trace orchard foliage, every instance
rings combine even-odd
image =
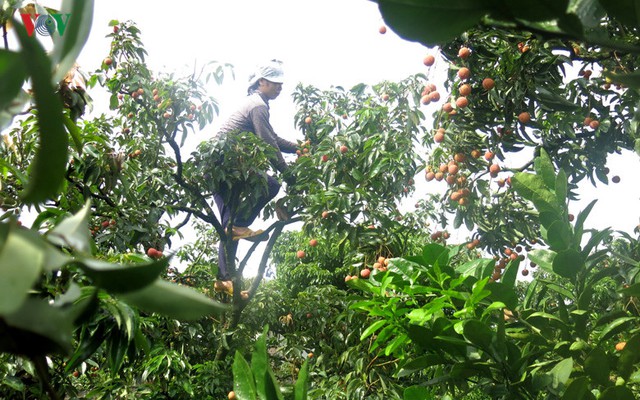
[[[418,138],[423,131],[424,114],[419,108],[419,90],[425,83],[425,76],[418,75],[397,83],[385,82],[374,86],[358,85],[349,90],[339,87],[323,91],[314,87],[298,85],[293,99],[300,105],[296,119],[298,126],[304,131],[307,142],[292,168],[297,183],[288,192],[285,202],[305,220],[305,232],[312,236],[312,232],[333,232],[333,241],[340,244],[348,242],[354,249],[363,246],[378,247],[383,244],[395,252],[401,251],[407,238],[402,228],[405,224],[422,224],[414,218],[405,222],[398,203],[415,191],[415,176],[420,167],[419,155],[416,149]]]
[[[446,82],[437,82],[432,70],[393,82],[321,89],[300,83],[295,90],[295,126],[304,134],[282,198],[265,208],[265,217],[276,216],[254,278],[242,278],[257,243],[238,261],[228,230],[219,220],[211,196],[221,192],[237,214],[249,209],[264,186],[274,151],[253,135],[241,132],[204,142],[196,136],[215,119],[219,104],[206,93],[209,81],[219,83],[231,70],[227,64],[209,63],[189,74],[157,73],[147,68],[140,30],[131,22],[111,21],[108,36],[113,40],[99,69],[85,75],[74,62],[89,32],[93,2],[64,1],[64,10],[85,17],[73,19],[64,37],[55,37],[53,54],[47,55],[40,44],[18,28],[19,50],[0,49],[1,198],[0,237],[0,391],[6,397],[165,398],[327,398],[584,399],[635,398],[640,393],[638,315],[640,245],[632,233],[588,229],[593,202],[575,217],[568,212],[568,204],[579,197],[578,184],[587,179],[596,184],[617,183],[605,166],[609,154],[640,148],[637,127],[637,18],[632,3],[606,0],[494,2],[462,1],[451,3],[378,1],[384,21],[403,37],[438,47],[439,57],[425,58],[425,66],[449,63]],[[219,240],[230,260],[234,294],[214,293]],[[107,91],[109,109],[86,115],[92,92]],[[407,211],[406,202],[423,176],[432,192]],[[188,225],[196,228],[197,241],[176,250],[175,239]],[[9,0],[0,13],[3,28],[19,12],[28,12]],[[302,231],[282,233],[286,224],[303,221]],[[36,215],[31,227],[22,226],[26,210]],[[467,239],[453,245],[450,238],[468,235]],[[185,268],[169,265],[178,257]]]
[[[170,261],[161,250],[175,231],[169,225],[165,231],[157,228],[163,213],[175,212],[167,205],[181,207],[176,197],[182,193],[166,190],[168,181],[184,184],[178,141],[184,142],[195,121],[204,124],[211,120],[216,104],[205,96],[198,77],[176,78],[166,75],[155,81],[144,64],[144,52],[135,27],[127,23],[113,29],[114,44],[101,70],[92,75],[86,86],[76,66],[61,81],[60,68],[70,68],[85,39],[91,20],[92,2],[69,2],[64,5],[76,15],[63,39],[55,41],[53,55],[47,56],[36,38],[28,38],[23,29],[16,29],[21,45],[20,51],[2,50],[2,82],[16,82],[12,90],[2,93],[3,128],[33,95],[32,102],[10,130],[3,132],[2,165],[3,182],[0,268],[3,278],[0,342],[2,351],[30,359],[28,371],[40,378],[42,391],[57,399],[65,384],[51,381],[45,356],[70,357],[62,371],[68,373],[85,364],[103,345],[113,374],[117,373],[126,357],[134,358],[145,351],[137,317],[138,311],[157,312],[175,318],[190,320],[227,311],[229,307],[193,290],[161,279]],[[98,82],[112,91],[111,106],[119,112],[114,115],[101,115],[92,120],[76,121],[90,100],[85,90]],[[23,227],[18,218],[25,204],[32,204],[38,214],[31,228]],[[10,4],[4,4],[2,16],[3,27],[19,11]],[[31,79],[32,91],[23,93],[22,84],[25,78]],[[210,75],[221,79],[223,71],[221,66]],[[163,103],[151,98],[155,91],[163,97]],[[165,145],[172,152],[173,158],[166,156]]]
[[[378,317],[363,334],[363,338],[376,334],[373,350],[402,359],[397,376],[419,374],[444,394],[455,397],[479,386],[493,398],[536,398],[545,392],[556,398],[608,398],[615,395],[633,399],[637,391],[638,353],[635,330],[638,320],[637,308],[630,303],[629,271],[634,277],[638,267],[610,268],[610,258],[616,259],[605,246],[611,231],[585,230],[584,225],[593,203],[578,216],[573,225],[568,220],[566,202],[566,174],[554,174],[550,159],[543,153],[536,163],[536,174],[520,173],[514,177],[514,186],[519,195],[533,202],[539,214],[543,238],[551,249],[538,248],[527,252],[533,267],[541,270],[525,289],[516,287],[518,268],[524,257],[518,256],[507,263],[490,259],[460,260],[461,246],[426,245],[420,255],[390,260],[388,271],[374,270],[369,280],[351,280],[348,284],[370,293],[370,297],[350,306]],[[594,305],[603,307],[603,313],[594,312]]]

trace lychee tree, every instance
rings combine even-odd
[[[624,149],[638,151],[638,136],[635,122],[637,98],[635,68],[638,55],[635,12],[629,3],[602,1],[555,2],[545,8],[531,2],[513,4],[465,2],[450,5],[379,1],[381,13],[390,27],[404,37],[430,45],[439,44],[443,58],[452,64],[446,85],[452,96],[434,114],[434,125],[425,141],[432,149],[428,156],[427,180],[443,180],[462,171],[471,200],[463,205],[458,178],[450,180],[443,214],[455,212],[454,227],[463,223],[478,236],[467,247],[482,246],[497,256],[463,263],[458,257],[462,247],[429,244],[417,255],[391,261],[389,271],[374,271],[368,279],[350,279],[349,284],[368,293],[355,307],[380,318],[365,333],[377,340],[376,352],[406,360],[398,375],[421,374],[426,385],[438,387],[441,395],[458,396],[480,385],[495,398],[537,398],[541,389],[548,398],[635,398],[638,390],[634,375],[638,367],[636,292],[637,255],[629,257],[639,240],[628,234],[615,235],[608,229],[600,231],[584,228],[593,202],[575,218],[567,212],[567,201],[577,197],[576,184],[585,178],[607,183],[606,156]],[[523,276],[535,269],[533,280],[523,290],[514,285],[524,250],[532,265],[522,269]],[[405,398],[433,395],[421,386],[405,392]],[[576,62],[578,74],[571,75],[572,62]],[[514,166],[514,153],[524,153]],[[407,307],[396,308],[398,301]]]

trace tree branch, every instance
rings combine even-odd
[[[186,212],[186,213],[194,215],[200,219],[208,223],[213,224],[212,220],[213,221],[215,217],[210,216],[198,210],[185,206],[173,206],[173,209],[180,211]]]
[[[191,212],[187,212],[187,214],[184,220],[173,228],[177,231],[183,227],[188,223],[190,219],[193,214]]]
[[[84,194],[86,189],[90,196],[97,199],[101,200],[108,204],[111,207],[116,209],[117,205],[112,199],[105,195],[96,193],[92,191],[84,185],[79,182],[74,180],[68,173],[65,178]]]
[[[196,198],[199,205],[206,209],[209,217],[203,220],[213,225],[222,240],[226,240],[227,236],[223,227],[216,217],[214,212],[200,191],[192,185],[185,181],[183,175],[183,165],[179,146],[175,140],[169,136],[165,130],[161,128],[164,137],[166,138],[167,142],[174,152],[176,163],[176,172],[173,176],[175,181],[182,187]],[[203,213],[193,213],[200,218]]]
[[[302,218],[298,217],[285,221],[277,221],[273,223],[270,227],[266,229],[263,235],[269,234],[269,232],[274,231],[275,236],[275,230],[279,227],[283,228],[287,225],[293,223],[298,222],[302,220]],[[238,268],[238,274],[241,275],[249,259],[260,243],[261,242],[255,242],[251,247],[241,262]]]

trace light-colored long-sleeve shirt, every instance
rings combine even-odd
[[[277,159],[273,166],[279,171],[282,172],[286,171],[287,165],[281,153],[295,153],[297,149],[297,144],[284,139],[277,135],[270,123],[268,99],[256,91],[248,96],[245,102],[237,111],[232,114],[220,130],[220,134],[224,134],[230,132],[252,132],[276,149]]]

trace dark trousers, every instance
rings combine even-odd
[[[280,184],[274,177],[267,175],[267,184],[268,190],[266,194],[260,197],[248,216],[235,216],[233,225],[240,227],[247,227],[251,225],[264,207],[269,201],[276,197],[280,189]],[[228,273],[227,263],[227,259],[224,247],[224,243],[220,240],[218,255],[218,280],[228,280],[231,278]],[[231,216],[230,210],[228,206],[224,204],[223,197],[219,194],[215,194],[214,199],[221,217],[222,228],[226,228]],[[232,241],[230,255],[235,258],[238,241]]]

